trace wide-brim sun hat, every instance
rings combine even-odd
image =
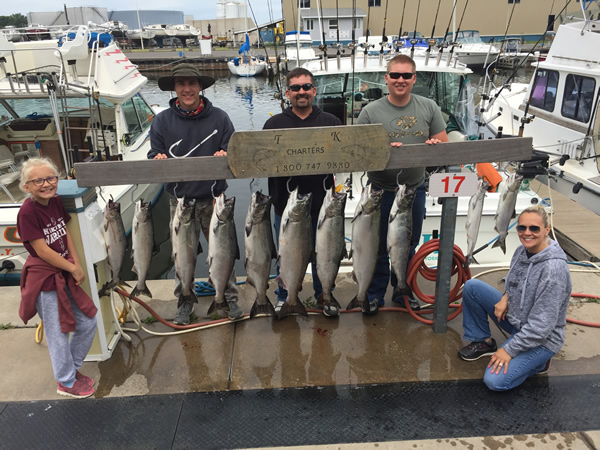
[[[197,78],[202,88],[205,89],[211,86],[215,83],[215,79],[211,77],[203,75],[200,73],[199,69],[192,64],[188,63],[183,63],[173,67],[171,75],[159,78],[158,83],[159,88],[163,91],[174,91],[175,77],[188,77]]]

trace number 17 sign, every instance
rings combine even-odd
[[[478,188],[478,177],[476,173],[438,173],[431,175],[429,182],[429,195],[433,197],[457,197],[466,196],[470,197],[476,193]]]

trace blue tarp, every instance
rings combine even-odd
[[[248,33],[247,35],[246,33],[245,40],[245,41],[241,46],[238,52],[240,54],[251,51],[250,50],[250,46]]]

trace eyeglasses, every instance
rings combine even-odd
[[[314,88],[313,84],[309,83],[304,83],[306,84],[300,85],[297,84],[291,85],[287,88],[294,92],[299,92],[301,88],[302,89],[305,91],[309,91]]]
[[[523,225],[517,225],[516,228],[517,231],[521,233],[525,232],[529,227],[530,232],[534,233],[538,233],[541,231],[541,227],[536,225],[527,226]]]
[[[43,186],[45,182],[47,182],[52,185],[57,183],[59,177],[55,176],[51,176],[44,179],[45,178],[39,178],[27,181],[25,184],[32,183],[36,186]]]
[[[411,72],[388,72],[387,75],[392,79],[397,79],[402,78],[406,80],[409,80],[415,76],[415,73]]]

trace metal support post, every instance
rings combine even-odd
[[[447,197],[443,199],[440,233],[440,239],[436,280],[435,298],[433,324],[433,331],[436,333],[445,333],[447,330],[447,324],[448,308],[452,270],[453,253],[458,199],[457,197]],[[447,167],[447,173],[455,173],[460,172],[460,167],[456,166]]]

